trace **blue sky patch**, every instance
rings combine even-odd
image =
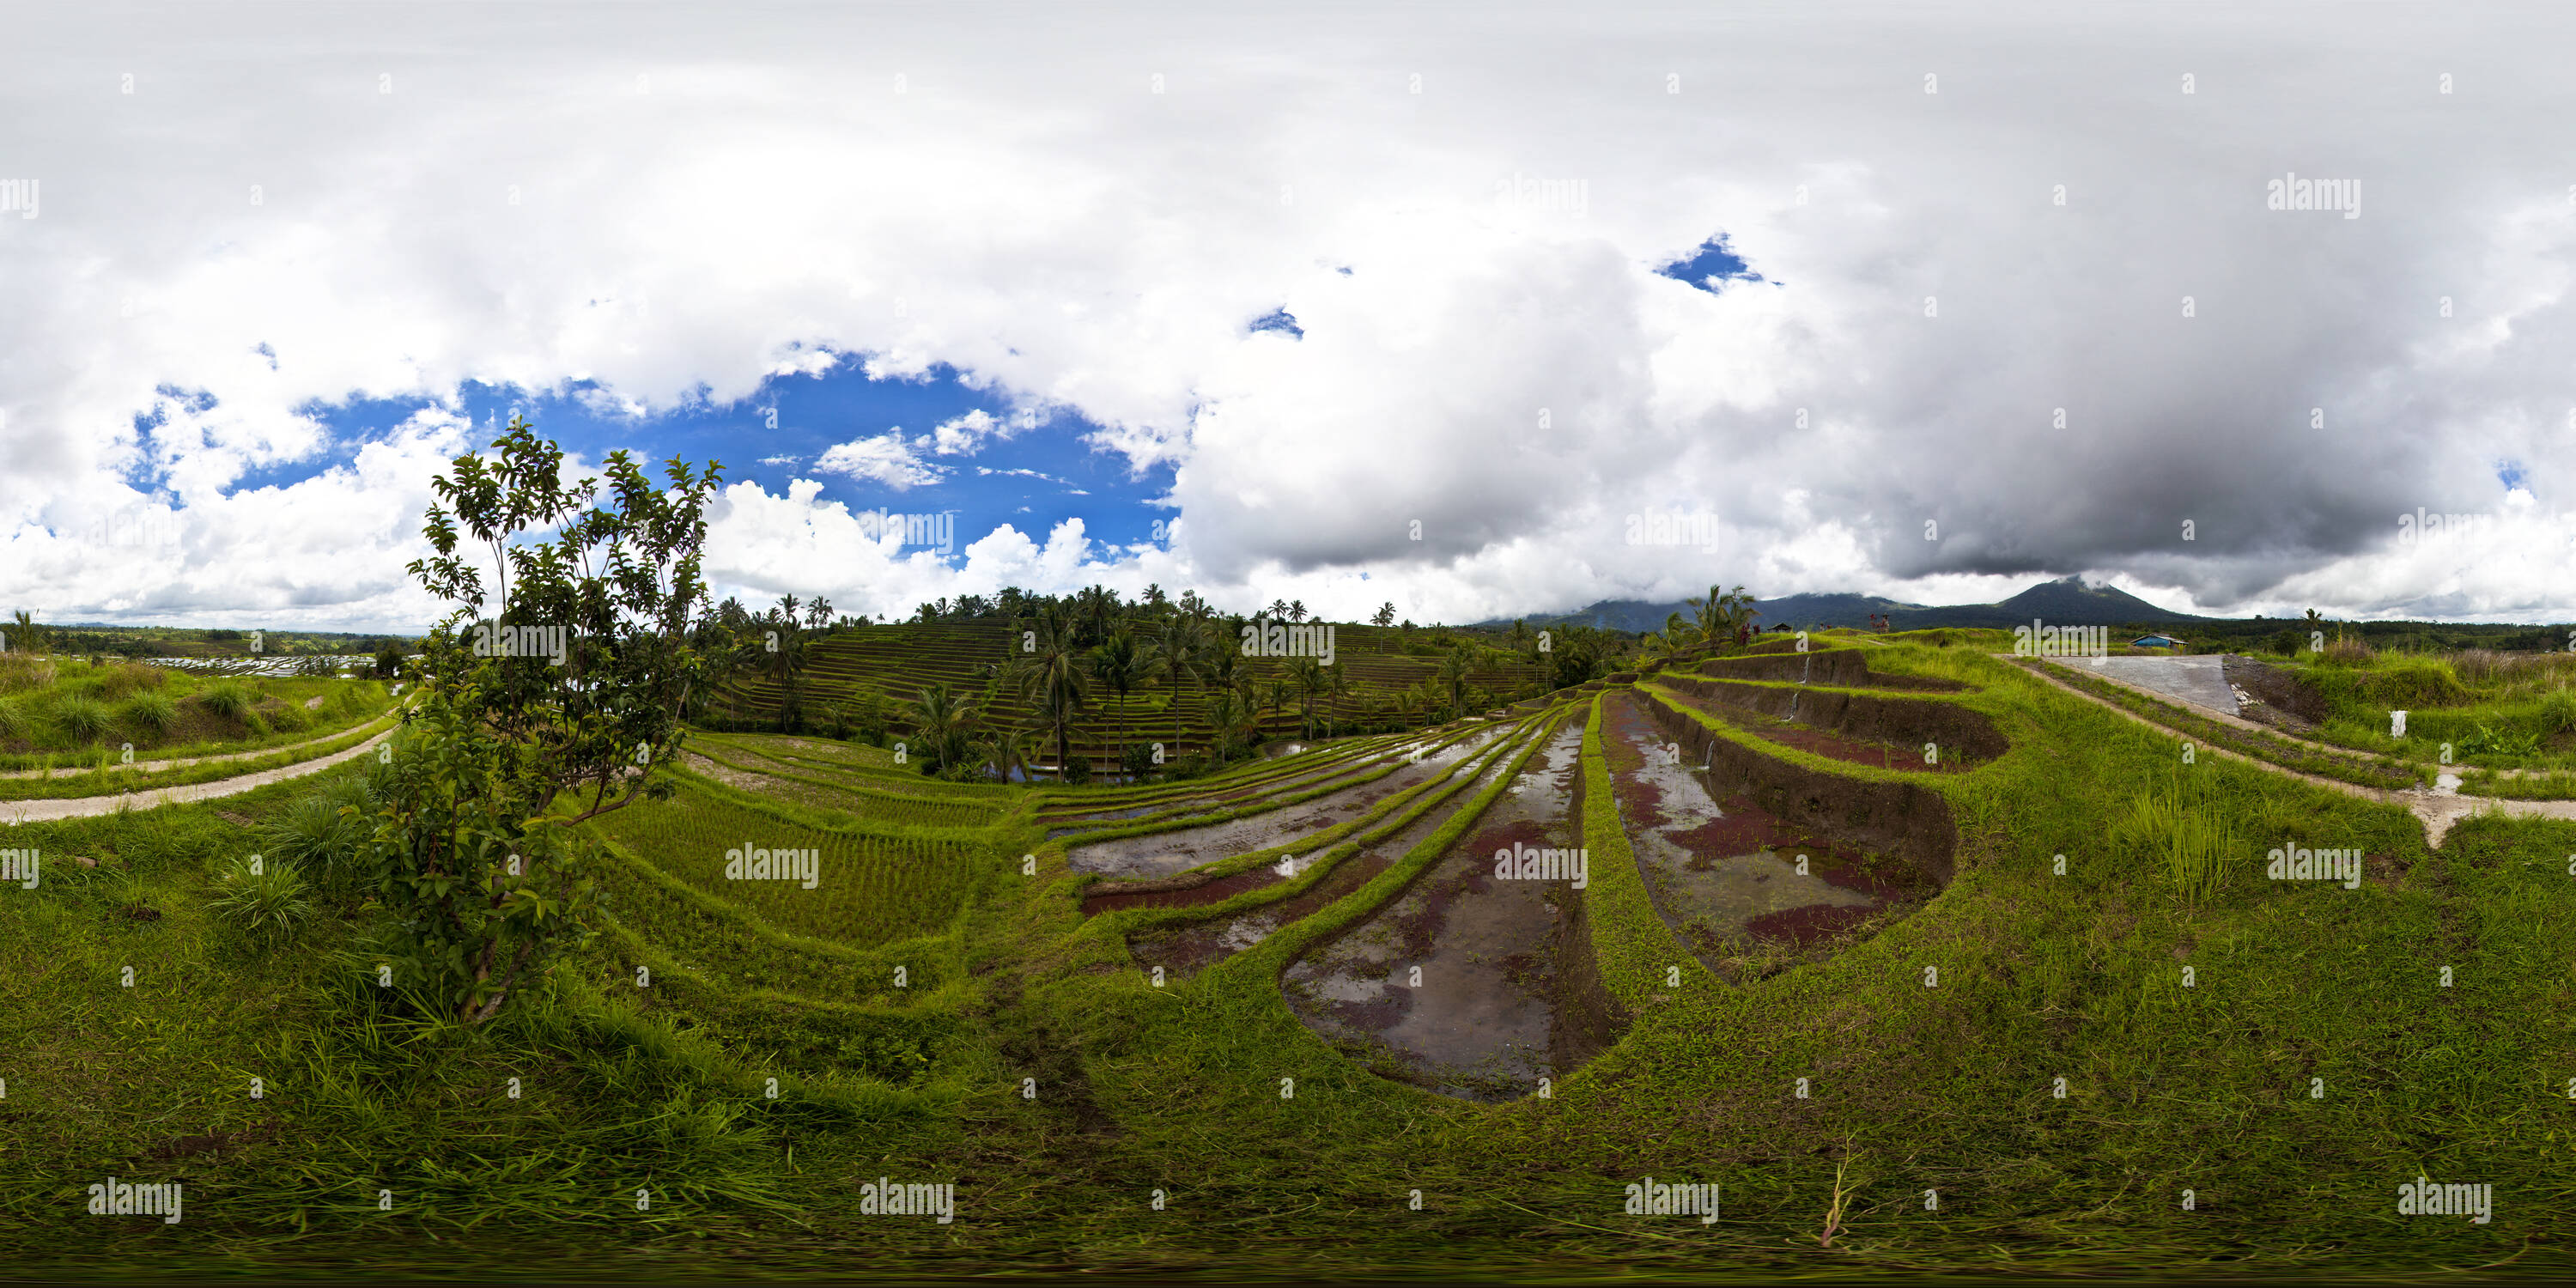
[[[592,462],[621,447],[646,458],[648,470],[675,456],[699,464],[719,459],[728,484],[753,480],[773,495],[785,495],[797,478],[819,481],[821,499],[845,504],[853,511],[956,512],[956,562],[964,546],[1007,524],[1042,544],[1055,524],[1079,516],[1092,540],[1122,545],[1148,542],[1175,474],[1168,464],[1130,476],[1125,456],[1096,450],[1085,440],[1100,427],[1064,409],[1025,415],[995,391],[968,387],[955,370],[941,365],[919,379],[870,379],[855,356],[820,373],[771,376],[752,396],[728,405],[698,400],[638,417],[627,415],[615,394],[584,382],[546,393],[469,382],[455,399],[486,441],[517,412],[530,417],[540,433]],[[262,471],[259,485],[292,483],[346,462],[358,450],[432,403],[422,397],[308,406],[300,409],[330,427],[334,450],[286,469]],[[939,450],[941,425],[951,425],[946,454]]]
[[[1726,234],[1718,233],[1705,242],[1690,256],[1657,268],[1657,274],[1681,281],[1714,294],[1722,289],[1724,283],[1736,281],[1760,282],[1766,279],[1750,270],[1746,261],[1729,248]]]
[[[1285,333],[1296,339],[1302,339],[1304,332],[1295,318],[1282,307],[1252,322],[1249,329],[1253,332],[1273,331]]]

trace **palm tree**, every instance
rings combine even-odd
[[[797,626],[795,617],[791,613],[772,622],[776,639],[769,660],[774,679],[780,689],[780,726],[782,730],[792,729],[801,718],[801,677],[808,660],[807,643]]]
[[[1291,623],[1302,623],[1308,615],[1308,611],[1301,598],[1288,604],[1285,611]]]
[[[1392,626],[1396,619],[1397,613],[1394,605],[1389,601],[1384,603],[1371,620],[1373,625],[1383,628]]]
[[[1096,584],[1079,591],[1076,597],[1076,605],[1085,629],[1085,639],[1094,643],[1105,641],[1118,614],[1119,602],[1116,592]]]
[[[1283,600],[1275,599],[1265,612],[1272,617],[1279,617],[1287,614],[1290,606]]]
[[[1329,682],[1325,670],[1315,658],[1300,656],[1289,660],[1284,668],[1288,679],[1299,691],[1301,699],[1301,737],[1312,738],[1312,696]]]
[[[1172,754],[1177,755],[1182,731],[1180,697],[1184,681],[1200,677],[1206,636],[1198,624],[1186,618],[1166,618],[1153,643],[1153,675],[1170,685],[1173,726]]]
[[[1434,677],[1449,700],[1450,709],[1456,714],[1464,714],[1466,692],[1470,686],[1468,678],[1478,659],[1474,656],[1476,645],[1462,644],[1448,652]]]
[[[1326,679],[1326,689],[1331,699],[1327,706],[1328,720],[1328,737],[1336,732],[1341,699],[1347,694],[1349,686],[1348,669],[1336,665],[1324,668]]]
[[[1074,647],[1070,628],[1057,613],[1050,611],[1038,617],[1033,647],[1015,658],[1007,674],[1015,696],[1025,699],[1034,693],[1036,712],[1042,728],[1052,729],[1058,754],[1057,774],[1061,775],[1069,761],[1069,729],[1088,701],[1080,655]]]
[[[1720,585],[1713,584],[1705,597],[1689,597],[1685,602],[1697,611],[1699,624],[1706,640],[1713,646],[1731,638],[1760,613],[1753,607],[1755,599],[1740,584],[1731,591],[1723,591]]]
[[[1003,782],[1009,782],[1014,770],[1024,764],[1030,736],[1029,731],[1014,727],[996,729],[989,735],[984,744],[990,763]]]
[[[1149,641],[1141,641],[1129,630],[1122,627],[1112,632],[1108,638],[1091,651],[1090,664],[1094,677],[1123,704],[1133,689],[1145,680],[1154,667],[1154,644]]]
[[[1206,710],[1211,730],[1211,743],[1217,760],[1221,763],[1232,755],[1239,735],[1249,716],[1245,704],[1239,695],[1231,689],[1219,689],[1209,699]]]
[[[936,683],[922,689],[918,700],[905,703],[905,710],[923,743],[935,772],[967,758],[976,706],[973,697],[952,693],[945,683]]]
[[[18,640],[18,647],[21,651],[34,652],[44,647],[49,638],[48,630],[34,621],[29,610],[21,609],[14,611],[11,631]]]

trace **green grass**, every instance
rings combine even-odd
[[[1278,973],[1297,954],[1369,914],[1467,832],[1510,779],[1499,778],[1366,888],[1176,986],[1151,988],[1112,923],[1081,920],[1062,841],[1043,841],[1029,789],[998,789],[1000,820],[973,830],[903,820],[872,795],[837,816],[701,785],[602,823],[624,850],[597,859],[614,920],[544,998],[480,1031],[409,1018],[365,976],[355,912],[335,905],[281,947],[221,932],[208,909],[217,874],[340,772],[223,802],[248,829],[194,806],[10,830],[7,840],[106,860],[119,873],[0,891],[0,1254],[24,1274],[149,1270],[346,1276],[351,1265],[530,1276],[633,1266],[648,1274],[1053,1275],[1072,1269],[1211,1277],[1975,1275],[2427,1277],[2461,1268],[2564,1274],[2571,1165],[2576,824],[2469,818],[2433,851],[2410,815],[2217,756],[2182,765],[2173,739],[1962,646],[1877,648],[1874,668],[1967,681],[2014,751],[1967,774],[1905,777],[1945,796],[1961,830],[1954,882],[1927,906],[1835,956],[1739,987],[1717,980],[1670,941],[1624,849],[1594,707],[1549,711],[1500,753],[1523,765],[1554,720],[1589,714],[1581,774],[1592,948],[1630,1023],[1618,1044],[1535,1100],[1472,1105],[1375,1078],[1336,1054],[1281,1002]],[[886,878],[843,881],[832,858],[815,893],[722,881],[723,849],[784,838]],[[80,1214],[79,1187],[109,1175],[188,1182],[188,1220],[177,1228]],[[957,1224],[858,1216],[856,1186],[879,1176],[959,1184]],[[1623,1217],[1620,1186],[1643,1175],[1723,1184],[1724,1220]],[[2419,1174],[2497,1186],[2495,1222],[2396,1216],[2394,1186]],[[2287,841],[2372,854],[2361,888],[2266,880],[2261,852]],[[209,1132],[240,1133],[229,1147],[156,1160],[155,1151]],[[899,952],[927,986],[898,994],[885,977]],[[1840,1181],[1843,1222],[1830,1251],[1817,1245]]]
[[[631,854],[695,888],[741,904],[781,929],[858,945],[878,944],[940,930],[955,916],[967,892],[995,862],[990,853],[970,842],[909,835],[872,835],[812,825],[778,811],[748,808],[699,786],[668,801],[641,801],[602,818],[592,825]],[[799,881],[727,879],[728,852],[756,849],[818,851],[814,889],[804,889]]]
[[[2422,776],[2398,760],[2382,757],[2372,761],[2318,750],[2286,738],[2237,728],[2173,702],[2167,702],[2074,669],[2032,661],[2025,664],[2075,688],[2137,714],[2201,745],[2221,747],[2284,769],[2383,790],[2402,790],[2419,785]]]
[[[59,765],[49,777],[0,779],[0,801],[46,800],[104,797],[217,781],[315,761],[358,745],[391,727],[390,721],[380,720],[313,741],[273,752],[230,755],[220,759],[202,760],[168,769],[148,770],[141,765],[121,765],[116,752],[102,747],[88,754],[83,765]]]

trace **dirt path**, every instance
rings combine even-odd
[[[257,759],[306,749],[343,738],[387,717],[379,716],[300,743],[247,751],[195,757],[137,762],[133,765],[87,766],[0,772],[0,781],[17,780],[48,780],[73,777],[113,769],[134,769],[149,773],[196,766]]]
[[[2446,789],[2382,790],[2289,769],[2223,747],[2203,746],[2198,750],[2223,756],[2318,787],[2378,803],[2399,805],[2418,818],[2426,829],[2428,845],[2438,848],[2451,827],[2464,817],[2489,812],[2518,817],[2543,817],[2576,821],[2576,800],[2525,800],[2461,795]],[[2068,693],[2167,736],[2188,740],[2187,736],[2073,686],[2043,670],[2030,672]],[[2214,713],[2204,713],[2281,737],[2280,732]],[[2011,661],[2009,655],[1997,655],[1998,660]]]
[[[366,754],[396,731],[389,728],[362,743],[333,754],[266,771],[226,779],[115,795],[61,799],[0,802],[0,824],[43,822],[105,815],[123,809],[146,809],[165,804],[181,804],[232,796],[278,782],[309,775]]]

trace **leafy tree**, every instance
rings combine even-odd
[[[1130,629],[1118,628],[1092,650],[1090,664],[1094,678],[1123,704],[1135,688],[1145,682],[1153,667],[1153,644],[1139,639]]]
[[[1288,660],[1284,668],[1288,682],[1299,692],[1301,703],[1301,737],[1312,738],[1313,695],[1328,684],[1327,670],[1314,657],[1300,656]]]
[[[919,741],[922,773],[938,773],[972,759],[974,704],[973,697],[954,694],[945,683],[935,683],[921,690],[918,700],[905,703],[905,712]]]
[[[12,622],[4,631],[12,642],[11,648],[30,653],[44,651],[50,642],[52,634],[50,629],[34,621],[30,610],[14,610]]]
[[[576,825],[672,789],[659,772],[682,745],[681,717],[704,666],[689,642],[690,613],[707,598],[699,573],[707,503],[722,469],[669,461],[659,486],[622,449],[606,457],[607,503],[596,478],[564,483],[562,451],[516,416],[485,456],[460,455],[434,484],[424,532],[436,554],[408,567],[429,593],[459,606],[425,640],[415,696],[386,764],[367,854],[378,904],[388,916],[380,941],[404,985],[429,1005],[472,1025],[486,1021],[587,939],[596,890],[581,870],[585,840]],[[485,625],[563,630],[564,662],[474,648]],[[496,583],[487,593],[479,562],[459,552],[468,539],[488,550]]]
[[[1057,612],[1041,613],[1030,632],[1028,648],[1015,659],[1005,675],[1015,694],[1025,700],[1034,695],[1035,713],[1042,727],[1053,730],[1060,774],[1069,772],[1069,730],[1088,701],[1080,655],[1074,643],[1071,625]]]
[[[1740,585],[1728,592],[1713,583],[1705,597],[1689,597],[1685,602],[1697,611],[1699,625],[1704,638],[1713,645],[1730,641],[1760,613],[1753,607],[1755,599]]]
[[[1151,658],[1152,674],[1169,685],[1171,692],[1169,705],[1173,719],[1172,754],[1177,755],[1182,731],[1180,695],[1184,682],[1202,679],[1207,645],[1204,630],[1200,624],[1186,617],[1166,618],[1154,640]]]
[[[1462,644],[1450,650],[1434,675],[1452,713],[1464,714],[1467,708],[1466,697],[1470,685],[1469,676],[1481,660],[1477,655],[1481,650],[1473,644]]]
[[[1325,677],[1325,689],[1332,700],[1327,706],[1328,718],[1328,736],[1336,732],[1341,700],[1347,694],[1349,687],[1349,669],[1337,664],[1323,668]]]

